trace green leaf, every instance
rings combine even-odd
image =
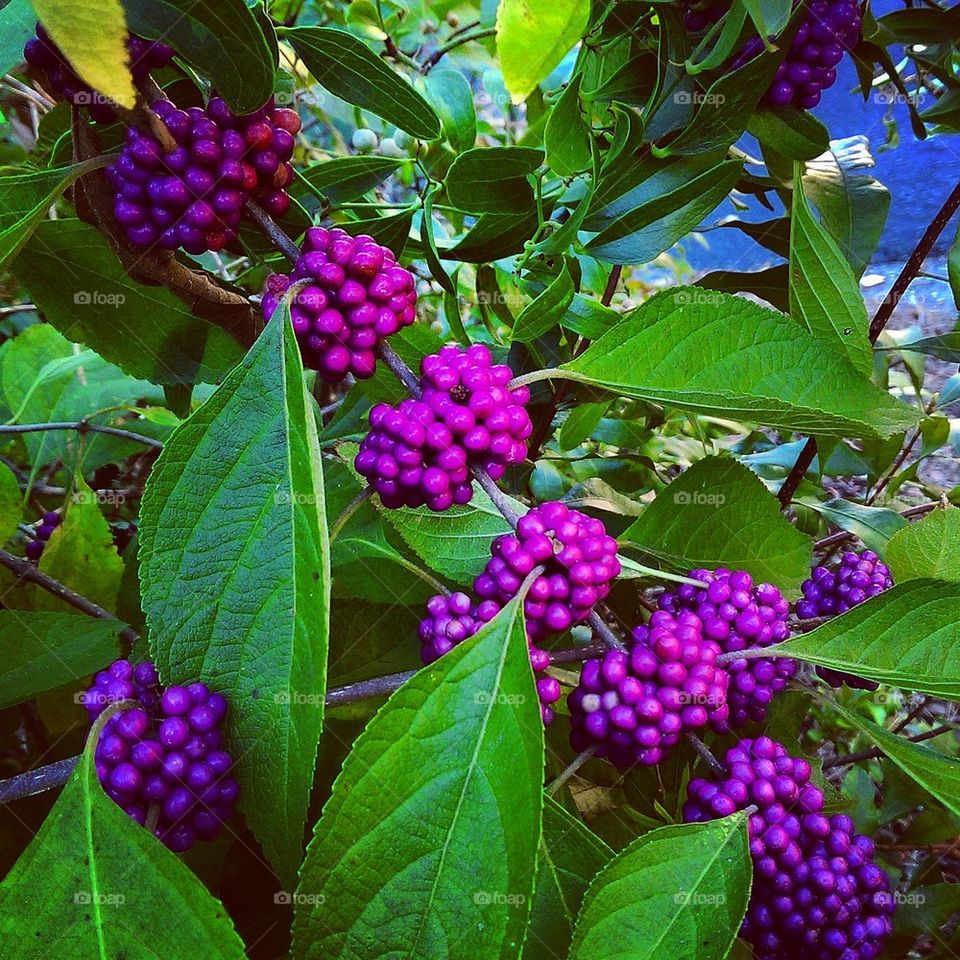
[[[335,206],[356,199],[382,183],[400,168],[404,161],[396,159],[373,156],[358,156],[354,157],[339,157],[311,165],[299,173],[293,193],[295,197],[302,200],[306,194],[300,183],[301,178],[313,191],[326,199]]]
[[[0,548],[4,545],[17,530],[23,515],[23,501],[18,480],[12,470],[5,463],[0,463]]]
[[[720,205],[736,184],[742,169],[741,160],[724,161],[705,167],[701,159],[683,157],[646,168],[647,175],[639,185],[623,194],[596,214],[592,210],[586,225],[589,230],[600,218],[608,223],[585,247],[588,252],[599,259],[617,263],[641,263],[653,260],[696,227]]]
[[[568,0],[562,4],[548,0],[501,0],[497,10],[496,27],[497,52],[500,59],[504,82],[515,104],[521,103],[551,72],[586,31],[590,9],[589,0]]]
[[[831,701],[831,706],[853,727],[867,735],[896,766],[938,800],[953,814],[960,816],[960,759],[943,754],[921,744],[911,742],[888,731],[884,728]]]
[[[130,31],[150,39],[159,39],[173,47],[178,54],[200,69],[236,114],[250,113],[264,105],[274,91],[275,52],[253,13],[242,0],[217,0],[216,4],[202,0],[122,0]]]
[[[161,286],[144,286],[133,281],[99,231],[77,219],[61,219],[42,222],[14,265],[14,273],[31,294],[47,320],[67,336],[82,342],[132,376],[162,384],[216,382],[243,358],[243,350],[238,342],[217,326],[193,315],[183,302]]]
[[[888,436],[916,423],[920,415],[875,386],[853,368],[845,358],[827,353],[814,338],[789,318],[734,296],[681,287],[660,293],[623,318],[619,324],[593,344],[580,357],[560,367],[574,378],[625,395],[664,403],[695,412],[707,411],[779,427],[828,436]]]
[[[763,38],[781,33],[789,21],[791,10],[790,0],[743,0],[746,9],[757,29],[757,33]]]
[[[280,31],[283,38],[289,40],[319,84],[348,103],[369,111],[395,125],[417,139],[434,140],[441,135],[441,124],[436,112],[421,95],[358,38],[342,30],[322,27],[299,27]]]
[[[576,926],[569,960],[612,960],[628,957],[632,960],[690,960],[723,960],[730,950],[746,910],[751,884],[752,867],[748,849],[747,816],[742,811],[726,818],[699,823],[664,826],[647,833],[626,848],[603,869],[589,887]]]
[[[40,222],[45,219],[52,205],[81,175],[103,164],[98,161],[93,164],[88,162],[50,169],[17,171],[0,177],[0,267],[4,266],[18,254]]]
[[[841,529],[854,534],[870,549],[880,553],[884,553],[891,538],[895,533],[908,525],[908,521],[897,512],[886,508],[867,506],[837,498],[823,501],[807,496],[794,499],[812,509]]]
[[[0,76],[10,73],[23,58],[23,46],[34,34],[37,21],[37,16],[28,0],[11,0],[3,9],[4,28],[0,36]]]
[[[794,190],[791,225],[789,289],[791,315],[821,342],[825,350],[845,352],[852,365],[868,377],[873,368],[872,348],[868,338],[869,323],[865,305],[857,280],[843,254],[829,233],[813,215],[803,190]],[[798,164],[794,182],[801,185],[802,175]]]
[[[548,118],[544,131],[544,142],[548,164],[559,176],[570,176],[589,167],[592,156],[590,130],[581,112],[580,93],[582,74],[577,73],[570,81],[557,100]]]
[[[4,610],[0,612],[0,709],[4,709],[102,669],[119,655],[118,636],[124,625],[118,621],[93,619],[74,613],[31,612]]]
[[[757,580],[771,582],[787,591],[796,591],[809,574],[812,558],[812,541],[782,516],[778,501],[750,469],[730,457],[706,457],[693,465],[667,486],[620,537],[621,542],[629,542],[681,569],[728,567],[745,570]]]
[[[754,113],[749,122],[748,129],[757,139],[787,158],[795,160],[813,160],[829,150],[829,131],[813,114],[789,106],[773,109],[765,109]]]
[[[947,363],[960,363],[960,332],[951,332],[945,334],[924,338],[903,343],[880,347],[880,349],[886,350],[907,351],[929,355]]]
[[[946,699],[960,700],[960,584],[926,579],[917,579],[898,584],[808,633],[796,636],[769,649],[781,656],[787,656],[888,684]]]
[[[386,956],[431,960],[440,956],[498,958],[518,957],[535,880],[535,861],[541,821],[544,751],[542,721],[529,663],[520,599],[515,599],[475,636],[408,681],[390,699],[355,742],[325,806],[300,873],[294,921],[292,956],[299,960]]]
[[[283,881],[290,883],[300,861],[303,832],[322,721],[329,614],[329,559],[319,446],[310,398],[305,391],[299,350],[290,325],[289,308],[281,305],[252,349],[211,398],[172,434],[151,472],[141,507],[140,574],[151,652],[166,683],[198,678],[211,681],[232,703],[231,746],[239,759],[242,810]]]
[[[533,188],[527,178],[543,163],[544,155],[542,150],[525,147],[484,147],[469,150],[459,155],[450,167],[445,178],[445,185],[451,204],[461,210],[471,213],[513,213],[534,204]]]
[[[571,303],[575,292],[573,280],[565,263],[563,263],[560,272],[540,294],[530,303],[525,306],[516,319],[511,336],[513,342],[528,343],[541,337],[560,322]]]
[[[40,558],[39,570],[110,611],[116,611],[118,592],[125,567],[114,545],[112,532],[99,507],[96,496],[83,481],[82,477],[76,476],[74,492],[65,510],[63,521],[53,532]],[[38,591],[35,600],[35,608],[56,611],[72,609],[66,602],[45,591]]]
[[[477,135],[477,122],[472,89],[469,82],[463,74],[455,70],[433,69],[423,80],[428,99],[441,119],[444,135],[455,153],[461,153],[474,147]]]
[[[545,800],[543,815],[543,834],[540,846],[537,879],[531,910],[530,922],[523,953],[524,960],[552,960],[567,956],[576,919],[583,897],[591,880],[613,857],[613,851],[580,820],[547,796]]]
[[[432,569],[457,583],[466,584],[482,571],[490,555],[490,545],[495,537],[511,532],[511,527],[481,489],[475,489],[471,503],[464,506],[454,506],[441,513],[435,513],[424,507],[419,508],[383,509],[384,515],[397,531],[406,544]],[[520,513],[524,512],[522,505],[517,504]]]
[[[891,200],[889,191],[868,172],[875,166],[866,136],[858,135],[831,142],[829,151],[807,163],[803,181],[803,191],[817,207],[824,225],[834,238],[858,277],[862,274],[876,247],[883,230]]]
[[[557,436],[560,449],[566,451],[573,449],[590,437],[600,422],[610,405],[608,401],[603,401],[596,403],[580,403],[573,407],[563,424]]]
[[[896,582],[918,578],[929,578],[960,583],[960,509],[949,507],[945,509],[937,509],[918,522],[905,527],[891,538],[885,556],[885,560]]]
[[[97,779],[93,759],[94,743],[88,742],[79,764],[37,833],[0,886],[0,942],[4,943],[4,960],[43,960],[55,954],[61,960],[117,960],[121,958],[182,957],[185,944],[210,960],[244,960],[244,947],[223,907],[183,862],[107,797]]]
[[[123,9],[119,0],[32,0],[33,6],[40,20],[77,75],[96,91],[123,108],[133,109],[136,99],[136,93],[129,68],[129,54],[126,48],[127,29]]]

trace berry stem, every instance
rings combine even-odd
[[[422,393],[419,382],[414,374],[388,342],[384,340],[379,344],[378,351],[380,358],[414,398],[419,399]]]
[[[598,748],[598,744],[593,744],[584,750],[546,787],[545,791],[548,796],[554,796],[559,790],[577,771],[585,762],[591,758]]]
[[[782,644],[778,643],[765,647],[752,647],[741,650],[732,650],[718,656],[716,661],[717,665],[722,665],[742,659],[760,659],[770,657],[775,658],[780,657],[793,658],[789,652],[782,653],[777,651]]]
[[[332,543],[349,520],[354,514],[373,494],[373,488],[367,485],[353,498],[341,512],[329,530],[329,541]]]
[[[272,241],[291,263],[296,263],[300,256],[300,250],[294,242],[256,202],[249,198],[244,207],[250,218],[266,237]]]
[[[587,622],[593,631],[603,642],[608,648],[624,651],[626,647],[601,618],[595,609],[590,615]]]
[[[105,434],[140,443],[158,450],[164,446],[161,441],[123,429],[91,423],[85,420],[79,421],[62,421],[43,423],[21,424],[0,424],[0,435],[7,434],[17,434],[61,430],[73,430],[82,434],[88,432]]]
[[[709,768],[713,774],[721,776],[725,775],[725,768],[713,754],[703,741],[694,732],[687,732],[685,735],[687,740],[693,747],[701,759]]]
[[[121,622],[111,613],[90,600],[76,593],[61,583],[42,572],[32,564],[4,550],[0,550],[0,564],[17,574],[19,579],[32,582],[84,613],[96,618]],[[119,633],[125,652],[132,648],[140,636],[131,628],[126,625]]]

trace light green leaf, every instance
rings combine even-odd
[[[587,888],[596,873],[612,859],[613,851],[582,822],[546,795],[543,814],[543,834],[540,846],[536,888],[534,893],[529,927],[523,952],[523,960],[552,960],[567,956],[578,911]]]
[[[708,457],[697,462],[666,487],[627,530],[619,537],[622,543],[630,543],[682,570],[702,566],[713,568],[722,566],[745,570],[757,580],[771,582],[787,592],[796,592],[809,574],[812,558],[812,541],[783,517],[777,500],[751,470],[734,459],[726,457]]]
[[[2,610],[0,617],[0,710],[19,703],[104,668],[119,655],[118,635],[124,626],[120,621],[93,619],[79,614]]]
[[[766,109],[755,112],[749,121],[748,130],[761,142],[789,159],[800,160],[813,160],[829,149],[829,133],[825,125],[810,113],[793,107],[781,107],[774,109]]]
[[[96,496],[79,475],[75,479],[74,493],[63,514],[63,522],[55,528],[40,558],[39,570],[110,611],[115,611],[124,565],[114,545],[110,527],[100,510]],[[42,610],[61,611],[72,609],[66,602],[45,591],[38,591],[35,598],[35,607]]]
[[[589,0],[568,0],[562,4],[547,0],[501,0],[497,11],[496,26],[497,52],[500,59],[504,82],[515,104],[521,103],[551,72],[580,38],[587,27],[590,9]]]
[[[747,419],[777,427],[828,436],[888,436],[918,422],[919,412],[898,401],[857,373],[845,358],[827,353],[812,336],[784,315],[731,295],[677,287],[654,296],[592,345],[580,357],[560,367],[575,379],[622,394],[672,405],[682,409]]]
[[[870,549],[882,554],[886,551],[888,543],[894,534],[908,525],[908,521],[897,512],[887,508],[868,506],[836,498],[825,501],[805,496],[794,499],[815,511],[841,529],[854,534],[858,538]]]
[[[790,18],[791,6],[790,0],[744,0],[744,5],[762,39],[779,34],[786,26]]]
[[[960,700],[960,584],[936,580],[916,579],[899,584],[857,606],[808,633],[796,636],[768,649],[780,656],[790,657],[895,686],[946,699]]]
[[[869,377],[873,367],[872,348],[868,338],[869,323],[865,304],[852,269],[830,234],[813,215],[802,189],[794,189],[791,225],[789,288],[790,314],[822,343],[825,350],[843,350],[856,369]],[[794,183],[802,184],[801,167],[797,165]]]
[[[311,401],[304,388],[300,353],[290,325],[289,309],[281,305],[253,348],[210,399],[172,434],[151,472],[141,507],[140,574],[151,649],[164,682],[206,679],[233,703],[230,744],[238,759],[241,802],[246,818],[284,882],[290,883],[300,861],[304,826],[322,722],[329,616],[329,557],[319,447]]]
[[[918,522],[908,526],[898,532],[891,538],[886,552],[885,559],[896,582],[918,578],[930,578],[960,583],[960,509],[949,507],[945,509],[937,509]]]
[[[417,139],[434,140],[441,135],[441,124],[436,112],[418,92],[358,38],[340,29],[324,27],[298,27],[280,30],[282,37],[289,41],[319,84],[348,103],[370,111],[395,125]]]
[[[664,826],[642,836],[613,859],[597,876],[588,889],[576,926],[569,960],[700,960],[722,960],[728,955],[747,907],[751,884],[752,866],[748,849],[747,816],[741,811],[729,817],[700,823]]]
[[[127,29],[123,7],[118,0],[32,0],[33,7],[51,38],[55,42],[78,76],[94,90],[123,108],[133,109],[136,99],[136,92],[129,68],[129,54],[126,48]]]
[[[0,886],[0,940],[4,945],[4,960],[44,960],[55,954],[61,960],[117,960],[121,958],[182,957],[185,943],[209,960],[244,960],[244,947],[224,909],[183,862],[107,797],[98,781],[93,762],[94,743],[88,742],[79,764],[34,838]]]
[[[565,263],[563,263],[560,272],[540,294],[530,303],[525,306],[515,321],[511,337],[514,342],[529,343],[542,336],[559,323],[565,314],[573,299],[575,291],[573,280]]]
[[[23,503],[18,478],[6,464],[0,463],[0,546],[4,545],[16,531],[23,515]]]
[[[23,46],[34,34],[37,18],[29,0],[11,0],[4,6],[4,29],[0,38],[0,75],[9,74],[23,58]]]
[[[592,155],[590,130],[581,112],[580,93],[582,74],[578,73],[572,78],[558,98],[548,118],[544,131],[544,144],[549,165],[559,176],[570,176],[589,167]]]
[[[440,957],[515,958],[519,955],[533,890],[542,805],[543,729],[529,661],[519,598],[513,601],[475,636],[408,681],[388,701],[354,744],[324,809],[301,870],[295,909],[292,955],[297,960],[339,960],[373,956],[431,960]]]
[[[243,348],[221,328],[194,315],[185,304],[162,286],[146,286],[133,281],[99,231],[75,218],[43,221],[14,264],[14,274],[29,291],[48,322],[73,339],[83,343],[132,376],[162,384],[216,382],[243,358]]]
[[[474,147],[477,135],[477,122],[472,89],[464,74],[456,70],[433,69],[423,80],[428,99],[438,114],[442,122],[444,135],[455,153],[461,153]]]
[[[573,449],[590,437],[600,422],[610,405],[606,400],[596,403],[580,403],[573,407],[564,422],[557,436],[560,448],[565,451]]]

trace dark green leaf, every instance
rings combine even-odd
[[[358,38],[342,30],[323,27],[298,27],[281,31],[283,38],[289,40],[319,84],[348,103],[370,111],[418,139],[435,141],[441,134],[440,120],[435,111],[420,94]]]
[[[782,107],[775,110],[768,109],[755,112],[749,122],[748,129],[759,141],[786,157],[795,160],[812,160],[829,150],[829,133],[826,127],[809,112],[790,107]]]
[[[761,38],[779,34],[786,26],[789,20],[791,11],[791,0],[742,0]]]
[[[282,879],[289,884],[300,861],[304,825],[322,720],[329,609],[329,557],[323,504],[321,463],[314,416],[303,382],[300,354],[285,306],[281,306],[241,365],[230,374],[213,396],[173,433],[151,472],[141,508],[140,574],[151,650],[166,683],[198,678],[211,681],[232,702],[231,745],[240,760],[241,803],[247,819]]]
[[[322,196],[335,206],[356,199],[382,183],[401,167],[403,160],[374,156],[357,156],[353,157],[339,157],[311,165],[298,174],[314,192]],[[293,194],[302,200],[307,192],[300,186],[299,177]]]
[[[559,176],[570,176],[588,167],[592,157],[590,131],[581,112],[580,101],[580,89],[582,74],[577,74],[568,84],[559,97],[548,118],[544,132],[544,142],[548,164]]]
[[[458,71],[434,69],[423,80],[428,98],[441,119],[444,135],[455,153],[461,153],[473,147],[477,137],[477,121],[472,90],[466,77]]]
[[[952,332],[944,334],[920,339],[891,346],[884,346],[879,349],[916,352],[931,356],[948,363],[960,363],[960,332]]]
[[[533,189],[527,177],[543,163],[544,151],[526,147],[489,147],[471,149],[459,155],[450,167],[445,178],[445,185],[450,202],[457,208],[470,213],[514,213],[530,206],[534,203]]]
[[[274,72],[275,52],[252,12],[242,0],[217,0],[216,4],[202,0],[122,0],[130,31],[150,39],[159,39],[173,47],[178,53],[209,77],[217,91],[227,102],[233,112],[240,114],[252,112],[265,104],[274,91]]]
[[[533,890],[542,805],[543,732],[518,598],[476,635],[412,678],[394,694],[353,745],[319,821],[300,873],[291,952],[297,960],[334,960],[360,956],[391,956],[431,960],[439,956],[505,958],[518,956]]]
[[[569,271],[564,263],[559,274],[533,301],[523,308],[516,320],[511,337],[514,342],[528,343],[538,339],[559,323],[566,312],[574,296],[574,283]]]
[[[3,9],[4,28],[0,36],[0,76],[9,73],[23,58],[23,46],[33,34],[37,23],[37,16],[28,0],[11,0]]]
[[[557,437],[560,449],[565,451],[573,449],[590,437],[602,418],[609,406],[609,402],[603,401],[596,403],[580,403],[572,409],[563,423]]]

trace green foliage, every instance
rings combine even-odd
[[[903,528],[891,538],[885,558],[896,581],[920,578],[930,578],[955,582],[960,581],[960,510],[952,507],[934,511],[915,524]]]

